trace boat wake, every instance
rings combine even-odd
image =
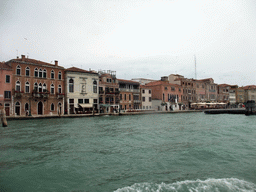
[[[134,185],[118,189],[114,192],[256,192],[256,184],[234,178],[225,178],[223,179],[208,179],[203,181],[201,180],[188,180],[174,183],[170,184],[160,183],[162,184],[148,183],[135,183]]]

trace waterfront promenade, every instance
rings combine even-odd
[[[153,114],[157,114],[176,113],[189,113],[198,112],[202,112],[202,110],[181,110],[179,111],[152,111],[134,112],[129,112],[111,113],[104,113],[86,114],[78,114],[60,115],[42,115],[24,116],[9,116],[5,118],[8,120],[21,120],[38,119],[57,118],[73,118],[86,117],[103,116],[110,115],[110,116],[129,115],[140,115]]]

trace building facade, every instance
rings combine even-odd
[[[3,62],[4,63],[0,63],[0,106],[4,107],[6,114],[6,116],[8,116],[12,115],[11,111],[12,105],[12,68],[8,65]]]
[[[252,100],[256,101],[256,85],[249,85],[244,87],[243,86],[244,91],[245,95],[244,93],[245,102],[250,101],[248,100]]]
[[[119,94],[119,86],[118,81],[116,78],[116,73],[117,72],[108,70],[109,71],[99,71],[99,96],[100,112],[102,113],[106,113],[119,112],[119,101],[120,103]]]
[[[229,102],[229,97],[230,85],[226,84],[219,84],[217,87],[217,91],[218,95],[217,96],[217,100],[218,102],[227,103]]]
[[[146,86],[141,85],[140,87],[141,93],[141,99],[142,105],[141,109],[144,110],[152,110],[152,93],[151,89]]]
[[[5,63],[12,68],[12,106],[10,109],[10,114],[18,116],[32,115],[62,115],[64,112],[64,68],[58,65],[58,61],[55,61],[55,65],[37,60],[27,58],[22,54],[21,58],[13,59]]]
[[[98,89],[99,85],[99,76],[97,72],[93,71],[89,71],[74,67],[72,67],[65,70],[65,78],[66,84],[65,82],[66,87],[65,102],[65,110],[67,114],[85,114],[98,113],[99,111],[99,93]]]
[[[129,80],[118,79],[120,95],[120,109],[123,110],[132,110],[141,109],[140,89],[140,85],[138,82]]]

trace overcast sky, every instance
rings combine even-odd
[[[68,68],[73,66],[85,69],[101,70],[112,70],[117,72],[117,77],[126,79],[137,78],[146,78],[157,79],[170,74],[177,73],[188,78],[195,78],[195,57],[196,59],[197,79],[212,77],[218,84],[224,83],[242,85],[256,84],[256,0],[250,0],[85,0],[59,1],[37,0],[1,0],[0,5],[0,61],[7,61],[23,54],[31,58],[51,63],[58,59],[60,65]]]

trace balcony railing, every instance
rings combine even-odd
[[[56,96],[57,94],[57,99],[63,99],[65,95],[64,93],[57,93]]]
[[[21,98],[24,92],[22,91],[15,91],[14,93],[14,97],[17,98]]]
[[[48,98],[49,96],[49,92],[32,92],[32,96],[35,98]]]
[[[140,90],[138,89],[132,89],[120,88],[120,92],[127,92],[140,93]]]
[[[141,100],[134,100],[134,103],[139,104],[137,103],[141,103]]]

